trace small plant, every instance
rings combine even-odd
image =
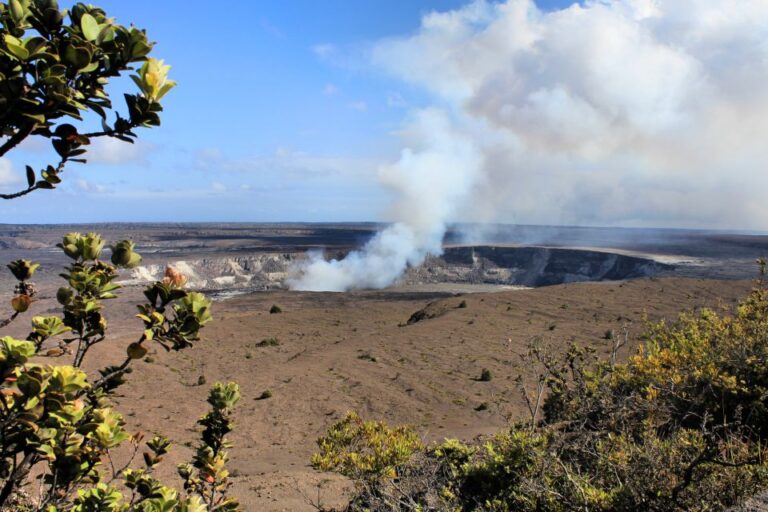
[[[377,362],[377,361],[376,357],[372,356],[370,353],[366,352],[358,356],[358,359],[363,360],[365,360],[371,362]]]
[[[457,308],[463,309],[468,307],[466,300],[462,300],[458,305]]]
[[[0,466],[5,468],[0,496],[0,509],[33,510],[50,512],[81,511],[119,512],[130,509],[121,492],[114,485],[119,484],[132,492],[131,502],[138,500],[145,504],[141,510],[165,510],[236,511],[239,507],[233,499],[221,499],[225,490],[220,481],[216,482],[218,497],[212,502],[190,486],[185,497],[157,481],[150,473],[167,451],[169,442],[158,437],[148,441],[144,469],[129,469],[131,460],[120,468],[104,469],[102,463],[121,444],[129,442],[138,447],[141,436],[130,436],[124,429],[124,419],[110,405],[111,398],[137,360],[152,361],[148,346],[155,343],[167,350],[180,350],[192,346],[199,338],[200,329],[211,320],[210,301],[200,294],[182,289],[183,279],[167,273],[164,279],[147,287],[144,293],[147,302],[139,305],[137,318],[143,325],[141,336],[127,346],[124,362],[100,369],[96,379],[90,379],[80,368],[93,347],[107,340],[107,322],[103,314],[103,301],[116,297],[118,269],[136,266],[142,260],[128,240],[113,245],[110,260],[101,259],[106,243],[97,233],[64,235],[59,247],[72,261],[61,274],[66,284],[57,291],[56,297],[62,309],[62,316],[32,316],[32,330],[24,341],[7,336],[0,338],[0,373],[5,378],[0,386],[3,406],[0,411],[2,458]],[[30,281],[38,265],[18,259],[8,266],[18,281],[15,299],[22,296],[34,299],[35,289]],[[43,474],[35,496],[28,496],[24,490],[31,474]],[[38,364],[40,358],[71,358],[71,365]],[[24,312],[17,305],[4,326]],[[209,503],[226,504],[218,508],[209,508]],[[214,387],[217,397],[220,392],[218,385]]]
[[[205,376],[204,375],[200,375],[197,380],[197,384],[198,386],[202,386],[206,384],[207,381]]]
[[[271,398],[273,395],[273,393],[268,389],[264,391],[255,399],[259,400],[263,400]]]
[[[394,478],[397,474],[397,467],[408,460],[412,454],[424,447],[420,438],[410,427],[402,426],[391,428],[382,422],[374,421],[364,421],[355,412],[348,412],[345,418],[331,426],[326,435],[317,440],[319,451],[312,456],[311,463],[314,468],[323,471],[334,471],[360,482],[373,483],[385,478]]]
[[[231,446],[226,437],[233,429],[232,411],[240,399],[240,390],[236,383],[231,382],[226,384],[216,383],[209,392],[208,402],[211,407],[211,411],[197,422],[205,428],[201,434],[201,440],[191,463],[178,466],[178,473],[184,481],[184,488],[187,494],[207,505],[209,512],[234,512],[239,510],[239,503],[227,494],[231,485],[230,474],[226,467],[228,459],[228,450]]]
[[[259,348],[270,347],[275,347],[280,345],[280,343],[278,339],[274,337],[270,337],[270,338],[263,339],[263,340],[255,344],[255,347]]]
[[[603,336],[603,339],[608,340],[613,340],[615,336],[614,330],[610,329],[608,330],[606,330]]]
[[[279,306],[275,304],[273,304],[270,309],[269,312],[271,314],[277,314],[282,313],[282,308]]]
[[[480,377],[476,380],[483,382],[490,382],[492,379],[492,375],[491,371],[487,368],[483,368],[481,372]]]
[[[489,406],[490,405],[486,402],[482,402],[474,408],[474,410],[479,412],[483,411],[488,410]]]

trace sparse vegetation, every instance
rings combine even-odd
[[[768,293],[762,279],[731,315],[720,315],[709,309],[684,314],[674,323],[649,324],[643,346],[626,362],[596,360],[591,351],[574,345],[560,358],[536,344],[525,356],[540,385],[526,395],[532,410],[531,421],[516,424],[481,443],[463,443],[455,439],[417,452],[373,481],[333,464],[315,467],[339,471],[365,484],[351,502],[349,510],[376,510],[549,511],[556,512],[594,510],[617,511],[723,510],[768,486],[767,444],[768,402]],[[354,445],[326,442],[323,458],[358,460]],[[761,277],[766,265],[761,261]]]
[[[375,357],[368,352],[359,355],[357,359],[369,361],[370,362],[377,362],[377,361],[376,357]]]
[[[263,400],[271,398],[273,395],[273,393],[269,390],[264,390],[257,398],[257,400]]]
[[[479,377],[478,380],[482,382],[490,382],[492,379],[492,375],[491,371],[487,368],[483,368]]]
[[[255,344],[255,347],[259,348],[270,347],[275,347],[280,345],[280,343],[278,339],[274,337],[270,337],[270,338],[263,339],[263,340]]]
[[[282,308],[279,306],[275,304],[273,304],[270,309],[269,312],[271,314],[278,314],[283,312]]]

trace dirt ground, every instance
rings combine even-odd
[[[149,362],[140,362],[117,398],[117,408],[125,415],[130,431],[167,434],[175,444],[160,473],[167,483],[176,485],[175,464],[190,458],[197,431],[195,421],[206,409],[205,399],[210,383],[232,379],[240,384],[243,397],[237,411],[230,466],[235,476],[232,491],[249,511],[309,511],[319,499],[325,506],[342,503],[349,486],[341,477],[314,472],[308,464],[317,437],[349,410],[356,410],[365,418],[413,424],[428,442],[450,437],[468,438],[493,432],[526,413],[523,403],[514,388],[514,380],[521,371],[519,355],[536,335],[562,349],[572,341],[591,345],[605,356],[611,347],[605,331],[628,329],[631,345],[622,350],[622,357],[633,350],[643,329],[642,317],[673,319],[681,309],[708,306],[718,308],[732,306],[749,288],[750,282],[682,279],[678,278],[610,283],[583,283],[534,289],[455,295],[403,292],[308,293],[287,291],[256,293],[215,303],[215,320],[204,329],[204,338],[194,347],[178,353],[153,350]],[[93,369],[122,359],[126,345],[138,335],[140,326],[131,316],[130,302],[137,302],[138,290],[127,290],[126,297],[110,304],[108,312],[115,338],[94,350],[90,365]],[[406,326],[411,314],[426,307],[427,319]],[[476,380],[486,367],[494,376],[489,383]],[[277,339],[277,346],[257,346],[269,337]],[[44,300],[36,305],[39,314],[52,304]],[[283,313],[269,314],[272,304],[281,306]],[[266,389],[273,393],[269,399],[258,399]],[[482,403],[488,403],[488,410],[474,410]]]

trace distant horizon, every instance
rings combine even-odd
[[[0,222],[0,227],[55,227],[78,226],[109,226],[132,225],[159,226],[208,226],[219,225],[252,226],[369,226],[373,228],[391,226],[394,222],[376,221],[366,221],[108,221],[86,222],[34,223],[8,223]],[[563,229],[649,231],[684,232],[737,234],[759,236],[768,236],[768,230],[757,230],[734,228],[667,227],[639,226],[601,225],[536,224],[492,222],[485,223],[473,222],[457,222],[448,224],[448,232],[464,226],[492,226],[503,227]]]

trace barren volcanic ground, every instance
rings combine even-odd
[[[615,237],[601,246],[589,240],[571,241],[573,247],[590,247],[587,252],[500,252],[492,247],[519,245],[514,239],[488,241],[470,252],[462,248],[428,264],[434,269],[412,269],[405,281],[389,290],[342,293],[293,292],[277,289],[254,291],[216,302],[215,319],[204,331],[204,339],[190,349],[174,354],[154,349],[147,362],[139,362],[117,400],[131,430],[166,433],[176,444],[161,473],[169,483],[175,483],[174,463],[190,458],[196,434],[195,421],[204,411],[208,384],[218,380],[235,380],[242,386],[243,398],[237,411],[231,467],[235,475],[233,492],[241,498],[247,510],[314,510],[308,501],[320,498],[324,504],[341,503],[347,485],[342,478],[315,472],[307,465],[317,437],[350,409],[366,417],[414,424],[427,441],[485,435],[524,415],[524,406],[514,387],[514,378],[526,372],[518,358],[532,338],[539,337],[560,351],[571,341],[591,345],[604,356],[610,348],[605,332],[627,328],[631,342],[619,355],[624,357],[636,348],[646,312],[651,319],[674,318],[680,309],[731,306],[749,289],[754,258],[768,252],[765,236],[665,232],[666,241],[617,247],[620,235],[602,232],[603,238]],[[80,230],[98,229],[111,239],[134,235],[147,258],[147,265],[160,265],[161,261],[229,259],[233,255],[288,254],[293,258],[308,247],[328,247],[343,254],[369,237],[372,226],[231,227],[197,226],[116,226],[76,226]],[[140,299],[140,286],[127,286],[122,297],[109,303],[107,312],[114,338],[98,347],[89,363],[91,370],[120,360],[128,343],[136,339],[140,326],[131,306]],[[0,227],[3,260],[27,256],[51,266],[65,262],[50,248],[69,227]],[[54,313],[55,266],[40,275],[41,300],[33,305],[32,314]],[[618,280],[571,283],[512,290],[497,285],[534,275],[571,277],[527,282],[528,286],[589,278]],[[7,333],[23,337],[26,327],[17,321]],[[484,367],[493,373],[490,383],[476,380]],[[480,293],[453,293],[469,283]],[[221,281],[216,289],[223,294],[234,280]],[[611,259],[618,254],[636,256],[640,261]],[[535,263],[543,267],[535,273],[521,266]],[[636,280],[625,269],[645,269]],[[541,242],[532,245],[549,250],[557,244]],[[421,310],[420,321],[408,324],[409,317]],[[283,313],[269,314],[272,304],[280,305]],[[258,399],[265,389],[273,392],[270,398]],[[198,276],[209,284],[215,275]],[[11,295],[6,285],[2,304]],[[317,229],[330,236],[324,242]],[[708,275],[733,279],[703,279]],[[253,247],[242,250],[246,239]]]

